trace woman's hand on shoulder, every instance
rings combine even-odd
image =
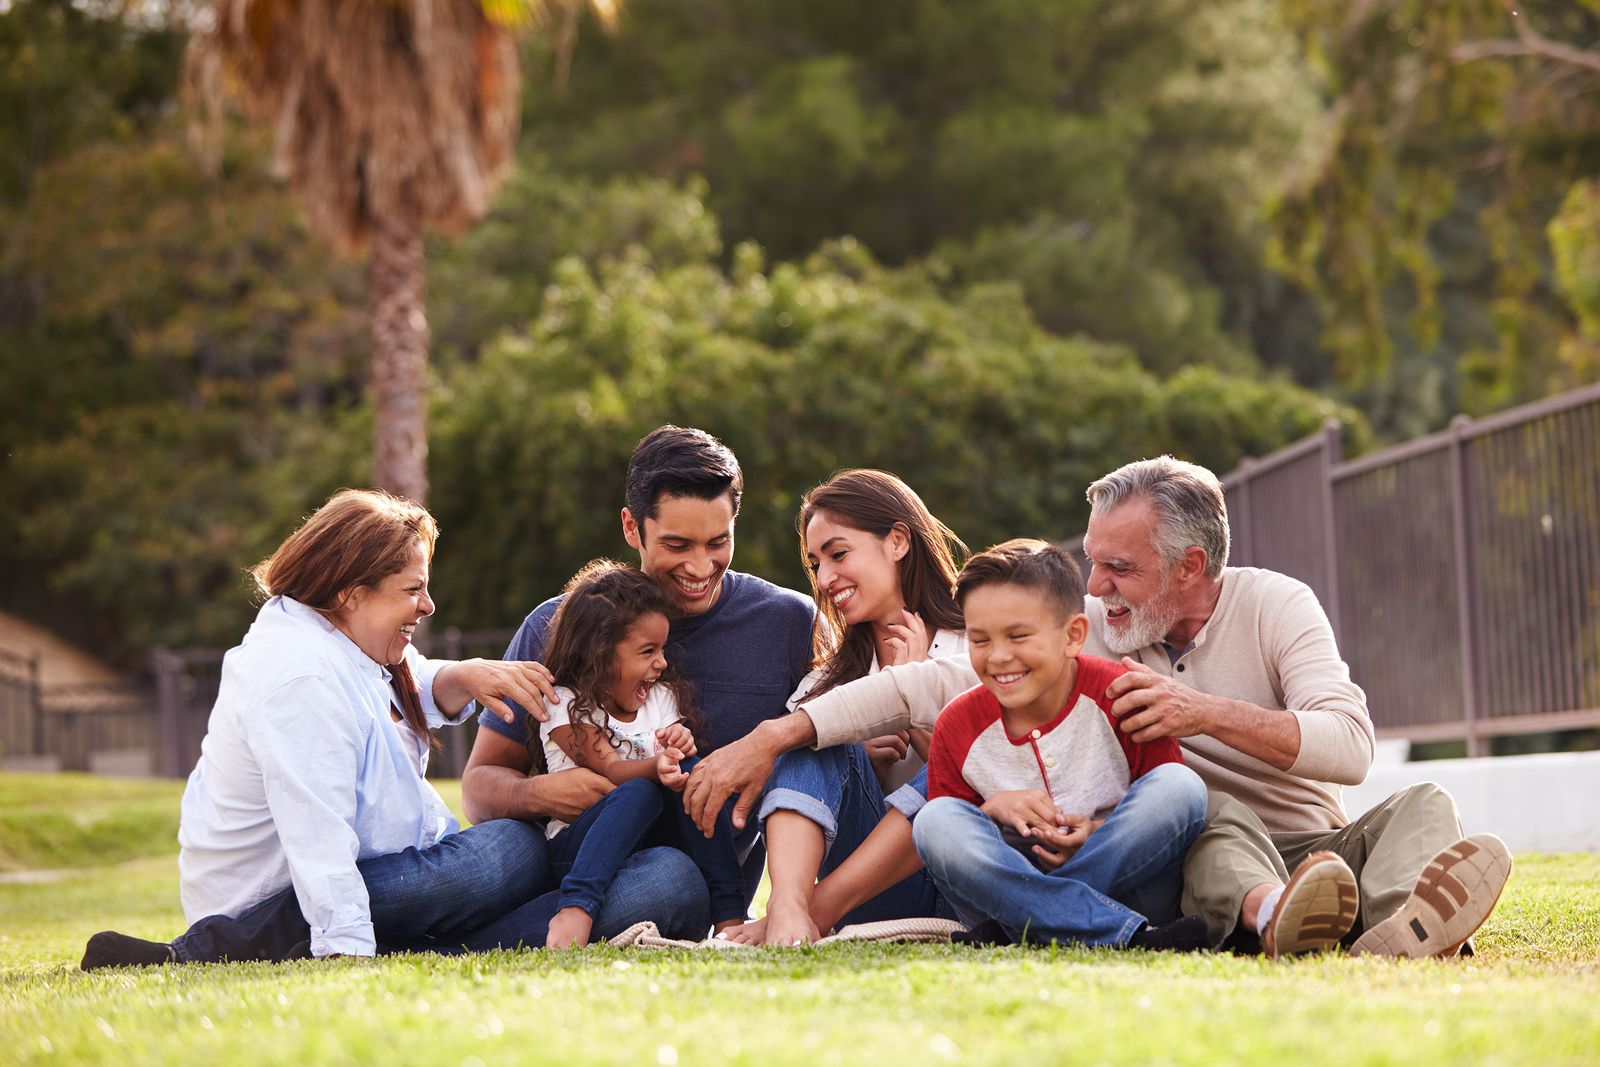
[[[920,616],[902,608],[901,621],[889,625],[891,636],[886,643],[892,650],[888,662],[883,666],[894,666],[926,659],[932,642],[932,636]]]
[[[537,662],[471,659],[454,662],[440,670],[434,684],[436,702],[453,711],[465,706],[468,700],[476,700],[508,723],[515,722],[515,713],[505,700],[515,701],[540,723],[548,720],[547,704],[556,702],[553,676],[545,666]],[[463,697],[459,701],[448,697]]]

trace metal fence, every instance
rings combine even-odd
[[[1448,430],[1352,461],[1343,461],[1337,424],[1266,457],[1248,460],[1223,478],[1232,529],[1231,563],[1279,570],[1306,582],[1322,601],[1356,681],[1365,688],[1378,735],[1420,741],[1465,739],[1469,755],[1485,754],[1490,737],[1600,726],[1600,384],[1478,420],[1458,416]]]

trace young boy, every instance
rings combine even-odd
[[[913,824],[915,847],[942,893],[971,925],[977,942],[1072,941],[1094,945],[1196,950],[1207,943],[1204,921],[1193,917],[1153,927],[1147,916],[1176,916],[1184,854],[1205,823],[1206,790],[1196,774],[1184,766],[1174,738],[1139,744],[1120,731],[1104,689],[1125,668],[1081,653],[1088,631],[1081,574],[1067,553],[1041,540],[1008,540],[971,558],[960,574],[955,595],[964,612],[971,662],[982,684],[952,701],[937,719],[929,756],[929,801]]]

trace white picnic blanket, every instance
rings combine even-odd
[[[966,929],[960,922],[937,918],[909,918],[851,925],[817,941],[817,945],[870,941],[903,942],[949,942],[952,933]],[[606,941],[612,947],[718,949],[744,949],[754,947],[746,944],[713,938],[697,941],[674,939],[662,936],[654,922],[644,921],[633,925]]]

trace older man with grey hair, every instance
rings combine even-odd
[[[1138,741],[1177,736],[1187,761],[1212,790],[1208,827],[1185,862],[1184,912],[1204,917],[1214,947],[1258,937],[1269,956],[1321,950],[1347,940],[1352,952],[1415,957],[1454,954],[1490,915],[1510,871],[1510,854],[1494,835],[1463,837],[1455,803],[1433,783],[1405,789],[1352,822],[1343,811],[1340,786],[1363,781],[1372,758],[1373,730],[1362,691],[1351,680],[1326,616],[1309,587],[1276,571],[1227,567],[1229,532],[1222,486],[1204,467],[1165,457],[1128,464],[1090,486],[1091,516],[1083,548],[1090,562],[1088,653],[1120,659],[1127,671],[1110,688],[1121,729]],[[731,793],[741,794],[734,821],[754,802],[777,754],[806,744],[822,747],[932,723],[944,704],[977,683],[969,663],[951,658],[891,668],[819,697],[703,762],[700,791],[688,797],[691,807],[713,814]]]

